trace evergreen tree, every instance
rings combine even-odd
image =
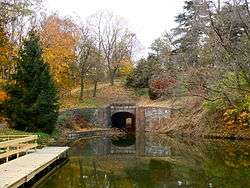
[[[198,0],[191,0],[189,1],[185,1],[184,12],[180,14],[176,17],[175,21],[178,25],[178,27],[173,29],[173,33],[175,37],[174,44],[176,48],[173,52],[173,53],[182,54],[183,58],[185,58],[181,61],[185,61],[185,67],[182,68],[187,68],[190,66],[196,67],[199,63],[199,52],[202,38],[204,38],[206,34],[202,31],[206,27],[207,21],[207,11],[204,11],[204,4],[202,1]]]
[[[48,65],[43,61],[42,54],[42,50],[39,44],[39,39],[35,32],[30,32],[29,37],[24,43],[19,55],[17,62],[17,70],[14,76],[15,82],[13,85],[8,86],[7,90],[9,98],[4,104],[6,116],[11,120],[14,128],[16,129],[28,131],[41,131],[49,133],[52,131],[57,120],[58,114],[58,103],[57,90],[50,74]]]
[[[141,59],[138,63],[134,70],[126,79],[126,86],[136,88],[149,88],[149,82],[151,78],[154,74],[158,74],[162,69],[162,67],[158,57],[156,55],[152,54],[151,54],[146,58],[148,59]]]

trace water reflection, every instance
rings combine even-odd
[[[127,134],[123,136],[120,136],[111,138],[111,144],[118,147],[126,147],[130,146],[135,145],[136,141],[136,137],[135,134],[131,133],[129,134]]]
[[[237,188],[250,187],[250,148],[249,141],[202,140],[176,139],[158,135],[153,135],[138,134],[134,135],[128,135],[124,138],[111,138],[107,135],[100,138],[76,142],[72,148],[70,162],[57,171],[54,175],[48,178],[40,187],[49,188],[79,187],[90,188],[100,188],[104,187],[111,188],[141,188],[192,187],[197,188],[210,187]]]

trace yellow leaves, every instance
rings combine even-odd
[[[0,74],[0,87],[1,87],[9,81],[10,76],[15,70],[15,57],[17,53],[17,48],[8,38],[2,27],[0,27]],[[4,97],[2,96],[4,95],[0,96],[0,97]]]
[[[239,116],[240,118],[244,118],[248,116],[249,114],[246,112],[241,112]]]
[[[119,73],[123,76],[126,76],[130,74],[133,70],[133,63],[132,65],[131,61],[127,60],[125,60],[121,62],[121,65],[119,69]]]
[[[245,110],[243,110],[239,112],[238,111],[235,107],[230,107],[232,108],[227,109],[223,115],[223,119],[228,129],[233,129],[237,127],[243,127],[241,128],[248,127],[249,125],[250,114],[249,111]]]
[[[41,41],[43,49],[43,55],[44,59],[50,66],[54,79],[60,87],[65,88],[70,87],[70,81],[71,69],[70,71],[71,64],[73,64],[75,60],[76,35],[75,31],[76,31],[74,23],[68,19],[61,19],[55,15],[47,18],[43,24],[42,29],[40,33],[41,37]]]
[[[235,113],[235,109],[227,109],[224,114],[224,116],[233,115],[231,114]]]
[[[9,40],[4,31],[4,29],[0,27],[0,59],[1,65],[7,65],[13,63],[13,58],[16,54],[15,49],[14,51],[14,46]]]

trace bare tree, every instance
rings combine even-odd
[[[135,39],[135,34],[131,33],[128,29],[126,22],[121,18],[117,16],[110,12],[99,12],[94,15],[92,15],[90,21],[97,40],[97,44],[99,52],[103,55],[104,59],[107,69],[111,85],[113,85],[116,74],[121,64],[122,60],[127,59],[131,57],[134,49]]]
[[[92,60],[91,62],[91,54],[92,56],[96,52],[94,44],[94,41],[91,35],[89,28],[85,26],[83,26],[79,28],[79,39],[77,49],[78,65],[79,69],[80,83],[80,94],[79,99],[82,100],[83,96],[84,85],[84,81],[87,75],[91,68],[93,68],[94,64]]]

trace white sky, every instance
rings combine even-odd
[[[174,19],[175,16],[182,11],[182,8],[184,4],[184,0],[47,0],[46,6],[49,11],[57,11],[60,15],[69,16],[69,15],[74,16],[78,15],[83,19],[99,10],[107,10],[111,11],[120,16],[124,17],[128,22],[131,27],[132,32],[135,32],[144,49],[141,53],[141,55],[145,55],[148,50],[147,49],[154,40],[162,35],[164,31],[168,31],[175,26]]]

